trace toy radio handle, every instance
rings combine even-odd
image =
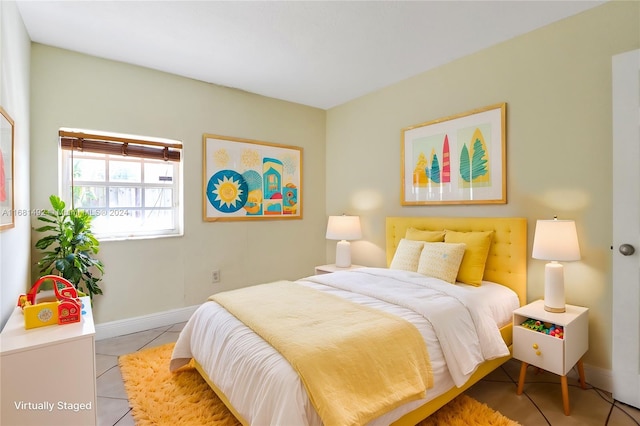
[[[27,294],[20,297],[17,305],[20,306],[24,296],[31,305],[34,305],[39,286],[44,282],[50,280],[54,282],[53,288],[57,299],[59,300],[70,299],[75,299],[79,297],[76,289],[71,282],[62,277],[55,275],[45,275],[36,281],[31,289]],[[63,288],[59,289],[58,287],[58,283],[62,284]]]
[[[26,329],[56,324],[67,324],[80,322],[82,313],[82,301],[78,297],[78,293],[76,289],[68,280],[56,275],[47,275],[38,279],[31,289],[27,294],[20,295],[18,299],[18,306],[21,307],[24,316]],[[36,298],[38,290],[41,284],[51,279],[54,283],[53,288],[57,301],[46,301],[36,304]]]

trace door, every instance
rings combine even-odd
[[[613,399],[640,408],[640,49],[614,56],[612,65],[613,97],[613,292]]]

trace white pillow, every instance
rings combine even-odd
[[[454,284],[465,252],[466,244],[462,243],[444,243],[436,242],[434,243],[424,243],[424,247],[419,258],[417,272],[429,276]]]
[[[417,272],[420,255],[425,243],[422,241],[409,240],[402,238],[399,243],[389,268],[392,269],[405,270],[415,272]]]

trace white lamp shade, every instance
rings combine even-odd
[[[565,311],[564,267],[558,261],[575,261],[580,259],[580,253],[575,224],[573,220],[538,220],[535,229],[532,258],[551,261],[545,265],[544,310],[557,313]]]
[[[354,240],[362,238],[360,220],[358,216],[349,216],[343,215],[341,216],[330,216],[328,222],[326,234],[326,238],[332,240]]]
[[[555,261],[575,261],[580,260],[580,252],[575,223],[573,220],[538,220],[536,226],[533,245],[532,257],[536,259]]]

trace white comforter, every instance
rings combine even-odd
[[[461,386],[483,361],[507,355],[509,352],[499,333],[499,327],[511,321],[511,312],[519,306],[517,295],[506,287],[486,282],[480,287],[452,284],[412,272],[376,268],[365,268],[314,276],[297,281],[301,284],[397,315],[413,323],[425,338],[434,374],[435,386],[427,392],[427,399],[407,404],[375,420],[372,424],[388,424],[454,386]],[[304,386],[293,369],[279,353],[215,302],[207,302],[197,310],[184,328],[175,346],[171,363],[172,371],[194,357],[239,413],[253,425],[320,425],[321,421],[307,397]]]

